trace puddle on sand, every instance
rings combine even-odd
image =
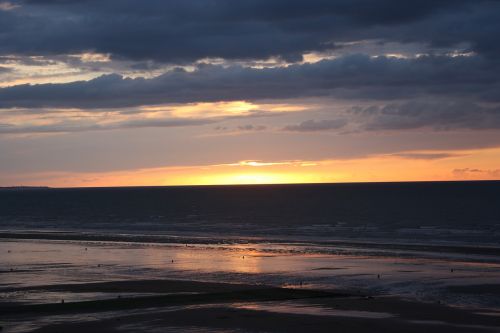
[[[232,307],[241,309],[279,313],[305,315],[326,316],[349,317],[371,319],[382,319],[395,317],[390,313],[365,311],[349,310],[343,310],[317,305],[307,304],[296,302],[267,302],[265,303],[241,303],[233,304]]]

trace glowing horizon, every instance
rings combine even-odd
[[[266,161],[246,160],[234,163],[194,166],[177,166],[95,173],[48,173],[21,175],[27,182],[12,180],[9,185],[64,187],[152,186],[229,185],[280,184],[333,183],[379,182],[437,181],[482,180],[500,180],[500,171],[495,169],[497,157],[500,153],[500,149],[492,149],[431,153],[423,151],[402,153],[395,155],[381,155],[355,159],[308,161]],[[463,165],[470,165],[470,161],[475,161],[481,168],[464,168]]]

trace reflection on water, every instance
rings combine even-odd
[[[464,306],[500,308],[499,298],[451,292],[446,288],[452,285],[489,284],[496,285],[500,279],[500,265],[497,258],[469,261],[466,256],[451,255],[447,257],[440,256],[420,257],[416,254],[401,256],[397,253],[380,255],[352,255],[340,254],[311,251],[311,245],[271,244],[217,245],[124,243],[120,242],[34,241],[1,240],[0,245],[1,266],[0,271],[0,301],[54,301],[54,295],[13,292],[6,289],[42,285],[136,279],[183,279],[238,283],[254,283],[301,288],[343,289],[358,290],[396,294],[435,302],[440,301]],[[85,295],[96,298],[103,295]]]
[[[395,316],[389,313],[365,311],[347,310],[335,309],[323,306],[288,301],[286,302],[274,302],[248,303],[234,304],[234,308],[260,311],[264,311],[278,313],[323,316],[335,316],[348,317],[372,319],[381,319],[394,317]]]

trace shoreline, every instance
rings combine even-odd
[[[218,238],[214,235],[195,236],[187,234],[181,235],[125,234],[127,233],[118,234],[104,233],[81,231],[36,231],[32,230],[26,231],[18,230],[14,231],[0,231],[0,240],[13,241],[23,240],[93,242],[126,243],[169,245],[215,245],[219,246],[228,245],[277,244],[333,247],[337,246],[355,249],[391,250],[452,253],[474,255],[481,255],[496,256],[500,255],[500,244],[475,245],[469,244],[444,244],[415,242],[411,243],[393,242],[389,243],[386,239],[338,239],[332,240],[310,239],[284,239],[277,236],[273,238],[266,238],[255,236],[231,236]]]

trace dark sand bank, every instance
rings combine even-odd
[[[122,292],[155,293],[169,293],[192,292],[204,293],[209,292],[226,292],[238,290],[249,290],[266,288],[265,286],[241,284],[217,283],[180,280],[124,280],[119,281],[88,283],[73,283],[53,285],[48,285],[24,287],[10,287],[1,289],[4,292],[29,291],[54,291],[80,293],[81,292],[99,292],[118,293]]]
[[[346,294],[337,294],[329,292],[312,290],[302,290],[268,287],[252,287],[244,286],[240,288],[235,288],[235,285],[228,284],[227,290],[221,290],[219,286],[218,291],[209,291],[212,284],[208,284],[204,292],[200,292],[200,289],[195,287],[192,294],[184,294],[189,290],[184,288],[180,292],[176,287],[171,290],[173,294],[135,297],[121,297],[115,296],[115,298],[102,300],[62,303],[50,304],[0,305],[0,313],[6,314],[11,313],[17,314],[24,313],[34,313],[39,314],[44,313],[57,314],[62,313],[110,311],[179,305],[203,304],[214,303],[266,301],[288,300],[313,298],[332,297],[346,297]],[[126,292],[143,292],[142,288],[137,289],[130,289]]]
[[[264,311],[240,309],[228,307],[215,307],[213,308],[201,308],[181,310],[165,313],[159,312],[147,314],[120,317],[98,321],[91,321],[82,323],[50,325],[36,330],[33,332],[72,332],[76,333],[83,332],[181,332],[185,331],[190,332],[351,332],[355,333],[368,332],[423,332],[432,333],[455,332],[459,333],[484,332],[495,332],[494,328],[471,325],[453,325],[442,322],[413,322],[402,319],[365,319],[336,316],[323,316],[277,313]]]
[[[374,297],[326,291],[280,288],[264,286],[165,280],[142,280],[50,286],[29,287],[33,290],[61,291],[77,293],[88,292],[109,292],[109,299],[101,300],[52,304],[4,304],[0,306],[0,321],[5,324],[7,332],[17,324],[30,321],[31,332],[179,332],[202,328],[204,332],[226,331],[231,332],[330,332],[335,329],[347,332],[498,332],[499,317],[482,315],[438,304],[429,304],[406,301],[390,297]],[[120,293],[131,293],[151,292],[158,295],[130,297],[119,297]]]

